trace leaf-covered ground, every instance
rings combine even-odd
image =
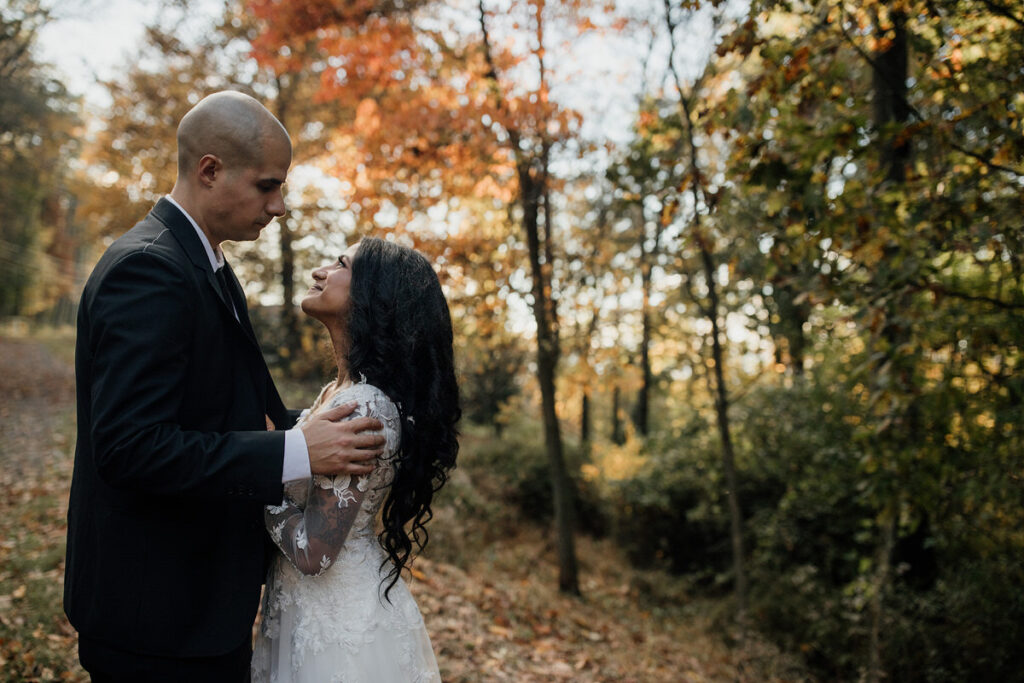
[[[612,682],[791,681],[808,679],[792,660],[753,638],[743,648],[730,648],[711,617],[723,606],[691,599],[682,582],[661,574],[632,570],[608,542],[581,538],[578,545],[583,599],[558,594],[552,543],[545,530],[525,523],[503,530],[501,535],[473,533],[454,509],[441,508],[433,523],[432,551],[415,563],[409,583],[423,611],[445,681],[452,683],[486,681],[544,682],[549,681]],[[74,442],[73,341],[69,333],[33,336],[0,334],[0,681],[88,681],[77,662],[75,634],[61,611],[66,509]],[[462,473],[461,487],[472,486]]]

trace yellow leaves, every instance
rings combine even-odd
[[[868,267],[873,267],[877,265],[881,262],[885,255],[884,248],[884,243],[880,240],[872,240],[860,248],[857,253],[858,259],[862,264]]]
[[[977,415],[974,419],[977,425],[985,429],[990,429],[994,428],[996,423],[990,412],[986,411]]]
[[[997,148],[991,159],[991,162],[997,164],[1007,166],[1016,162],[1016,156],[1011,146],[1008,144]]]
[[[375,100],[369,98],[365,98],[357,105],[355,124],[356,131],[364,135],[371,135],[375,133],[379,130],[381,121],[378,106]]]
[[[765,203],[765,207],[766,213],[770,216],[775,216],[785,207],[789,199],[789,194],[781,190],[777,190],[770,193]]]
[[[634,476],[647,461],[647,458],[639,453],[638,443],[628,437],[624,444],[620,446],[610,443],[601,443],[594,446],[593,457],[593,464],[586,469],[586,474],[593,477],[613,481],[618,481],[628,479]]]
[[[513,199],[513,194],[511,188],[511,183],[503,187],[497,183],[491,175],[486,175],[474,184],[472,191],[473,196],[480,198],[492,198],[497,199],[502,202],[511,202]]]

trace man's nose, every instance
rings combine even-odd
[[[274,216],[279,217],[285,215],[286,208],[283,193],[277,192],[268,204],[266,208],[267,212]]]

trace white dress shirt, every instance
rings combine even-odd
[[[285,443],[282,482],[311,478],[311,471],[307,445],[302,431],[298,428],[294,428],[285,432]],[[187,211],[169,195],[165,195],[166,199],[176,207],[188,220],[196,232],[206,252],[214,273],[225,265],[225,260],[221,248],[214,249],[210,243],[206,235]],[[240,312],[235,311],[237,320]]]

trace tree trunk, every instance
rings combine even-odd
[[[634,413],[634,423],[639,433],[646,437],[650,432],[650,399],[653,389],[654,380],[650,360],[650,349],[652,342],[652,328],[650,298],[652,286],[652,271],[655,259],[659,253],[663,228],[660,218],[654,233],[653,246],[649,247],[646,215],[642,205],[636,205],[634,209],[633,217],[635,230],[639,237],[640,255],[640,269],[642,289],[641,326],[641,340],[640,357],[642,382]]]
[[[888,590],[891,574],[891,558],[895,542],[897,513],[890,511],[880,525],[880,536],[875,559],[875,572],[872,582],[872,597],[870,605],[869,655],[867,678],[868,683],[879,683],[886,678],[881,652],[882,624],[884,620],[884,598]]]
[[[590,390],[589,387],[584,387],[581,398],[580,417],[580,439],[585,458],[590,455],[591,431],[592,427]]]
[[[527,239],[532,280],[533,311],[537,328],[537,377],[541,392],[546,451],[549,459],[558,550],[559,572],[559,588],[563,593],[579,594],[578,575],[572,515],[573,505],[572,484],[565,465],[556,406],[555,381],[559,354],[558,323],[553,303],[551,215],[551,208],[547,201],[549,144],[541,133],[532,152],[524,148],[522,135],[515,126],[506,127],[509,148],[515,160],[519,186],[518,202],[523,212],[522,223]],[[478,1],[478,14],[485,60],[488,70],[485,75],[498,108],[506,108],[491,50],[483,0]],[[538,45],[543,46],[543,2],[535,6]],[[547,90],[541,49],[538,55],[540,62],[540,99],[546,102]],[[545,213],[544,236],[540,234],[540,209],[543,200]],[[541,263],[542,248],[544,259]]]
[[[578,573],[574,539],[572,486],[564,461],[559,421],[557,416],[555,383],[559,349],[553,307],[549,296],[550,284],[548,272],[551,262],[541,263],[542,243],[551,238],[546,235],[542,241],[539,231],[539,210],[546,180],[546,159],[541,157],[539,170],[527,160],[519,161],[520,198],[523,214],[523,226],[526,233],[532,277],[533,309],[537,330],[537,376],[541,394],[546,450],[551,470],[552,495],[557,536],[559,571],[559,589],[564,593],[579,594]],[[550,211],[550,207],[545,206],[544,211]]]
[[[728,502],[730,514],[730,531],[733,561],[734,581],[738,619],[741,629],[745,628],[747,605],[747,591],[741,508],[739,500],[738,479],[728,411],[730,403],[724,377],[724,367],[719,320],[719,303],[713,258],[702,235],[698,238],[708,291],[708,302],[707,316],[711,325],[712,356],[714,368],[714,391],[716,416],[722,449],[722,461],[728,492]]]
[[[279,219],[280,236],[279,243],[281,254],[281,269],[280,273],[283,295],[281,322],[284,329],[284,340],[287,357],[286,364],[290,367],[293,360],[293,355],[299,352],[301,347],[301,335],[299,327],[299,318],[293,301],[295,292],[295,258],[293,244],[292,214],[288,212]],[[287,130],[289,109],[296,86],[298,77],[289,77],[278,74],[275,79],[277,90],[277,98],[275,115]]]
[[[808,321],[810,307],[806,302],[797,304],[796,300],[799,293],[795,287],[787,283],[791,281],[798,281],[798,269],[794,267],[772,281],[773,291],[772,296],[779,319],[778,323],[772,326],[777,348],[784,346],[786,354],[777,354],[778,362],[784,363],[795,376],[802,376],[804,372],[804,362],[806,343],[802,325]]]
[[[622,445],[625,441],[625,436],[622,423],[621,414],[621,390],[617,382],[613,388],[612,395],[611,418],[611,433],[610,435],[611,441],[617,445]]]
[[[634,423],[639,433],[646,437],[649,433],[649,404],[652,380],[650,357],[651,333],[650,308],[649,303],[650,299],[651,273],[650,255],[646,249],[646,234],[641,234],[641,278],[642,282],[641,343],[640,354],[642,382],[634,415]]]
[[[905,170],[910,154],[909,140],[902,129],[909,117],[906,85],[908,61],[908,49],[905,13],[894,10],[890,15],[892,23],[886,31],[891,39],[874,56],[873,84],[874,98],[874,124],[880,135],[881,163],[885,173],[886,184],[902,184],[905,179]],[[891,556],[895,541],[899,501],[894,499],[884,504],[880,525],[880,535],[876,548],[875,571],[870,607],[870,628],[867,681],[877,683],[887,677],[881,652],[882,630],[885,613],[885,600],[889,590]],[[904,294],[886,299],[885,324],[882,334],[887,338],[889,349],[898,349],[909,332],[907,326],[896,325],[902,308],[909,304]],[[904,442],[906,434],[918,434],[914,407],[911,403],[903,417],[902,425],[885,445],[895,453],[913,445]],[[906,395],[916,392],[906,379],[913,374],[901,371],[899,358],[889,372],[895,376],[897,389]],[[891,255],[899,250],[898,245],[887,245],[884,250]],[[879,288],[888,289],[889,283],[879,282]]]
[[[299,319],[294,301],[295,289],[295,258],[293,246],[293,234],[290,212],[279,219],[281,262],[281,280],[283,291],[283,302],[281,318],[281,323],[284,329],[284,338],[289,366],[301,347],[301,336],[299,326]]]
[[[873,71],[874,107],[874,117],[876,128],[882,130],[893,124],[905,124],[909,117],[910,112],[907,100],[907,87],[908,49],[905,13],[901,11],[893,11],[890,16],[892,23],[890,29],[891,39],[884,50],[874,55],[875,67]],[[909,138],[900,131],[883,142],[881,161],[886,170],[887,180],[903,184],[905,177],[905,167],[910,155]]]
[[[693,215],[692,234],[699,248],[708,292],[706,306],[697,302],[711,324],[711,335],[715,385],[712,391],[715,398],[716,418],[721,441],[723,470],[726,478],[727,494],[730,516],[730,531],[733,561],[734,587],[737,605],[737,620],[742,638],[745,632],[747,594],[741,508],[739,498],[738,481],[728,413],[729,400],[724,378],[718,296],[714,260],[709,236],[705,234],[700,206],[707,206],[703,177],[698,160],[691,99],[698,90],[695,84],[687,95],[674,61],[676,46],[674,33],[676,25],[672,17],[671,0],[663,0],[669,43],[668,65],[677,89],[684,135],[688,146],[689,188],[693,202]]]
[[[651,386],[653,379],[650,360],[651,328],[650,316],[647,306],[648,294],[644,291],[644,308],[642,315],[641,364],[642,382],[637,401],[634,422],[639,433],[644,437],[648,436],[650,427],[650,409],[649,404],[650,400]]]

